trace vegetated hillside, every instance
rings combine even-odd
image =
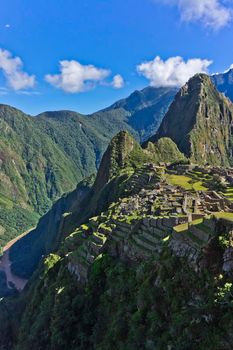
[[[151,140],[156,140],[162,137],[169,137],[176,143],[181,152],[182,152],[194,162],[201,164],[208,163],[214,165],[227,165],[232,164],[232,149],[233,145],[232,140],[233,105],[228,98],[218,92],[209,77],[203,74],[197,74],[186,83],[177,94],[162,122],[155,136]]]
[[[187,162],[180,152],[169,166],[154,161],[159,156],[142,149],[127,133],[120,133],[112,141],[104,156],[94,185],[77,208],[67,216],[62,229],[64,238],[58,250],[45,258],[39,269],[31,279],[28,286],[18,299],[1,300],[0,305],[1,337],[0,344],[7,349],[21,350],[38,349],[53,350],[68,349],[72,350],[81,349],[167,349],[231,350],[233,345],[232,295],[233,257],[232,253],[233,203],[225,197],[233,189],[229,181],[230,169],[219,169],[220,176],[216,177],[216,168],[195,166]],[[164,145],[171,149],[171,141],[164,140]],[[219,193],[211,192],[212,187]],[[103,179],[105,171],[108,175]]]
[[[155,89],[147,88],[143,90],[135,92],[128,98],[120,101],[107,109],[88,116],[83,116],[78,113],[69,111],[46,112],[36,117],[31,117],[12,107],[4,105],[0,105],[0,212],[0,245],[3,245],[18,234],[35,225],[38,219],[38,214],[42,215],[51,207],[52,203],[64,193],[73,190],[79,181],[88,176],[95,173],[104,152],[111,138],[122,130],[129,130],[139,141],[155,132],[175,93],[176,89]]]
[[[214,82],[218,90],[223,93],[233,101],[233,69],[231,69],[226,72],[217,74],[216,74],[211,77],[213,82]]]
[[[83,223],[90,217],[96,215],[107,208],[109,204],[122,195],[119,188],[115,184],[116,179],[114,177],[119,171],[119,169],[131,168],[135,169],[140,164],[152,161],[157,164],[163,159],[166,161],[179,161],[185,159],[171,140],[167,139],[161,139],[157,145],[150,145],[150,149],[143,150],[137,142],[126,132],[121,132],[114,137],[104,155],[96,178],[94,182],[92,177],[80,183],[74,191],[57,201],[52,207],[50,211],[41,218],[36,228],[27,235],[14,244],[10,251],[10,258],[12,262],[12,270],[16,276],[28,279],[36,269],[42,257],[55,250],[64,236],[71,232],[79,224]],[[120,180],[128,178],[127,172],[122,174]],[[166,156],[161,159],[163,150]],[[93,186],[90,190],[90,188],[93,182]],[[122,191],[125,191],[123,186]]]

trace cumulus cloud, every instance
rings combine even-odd
[[[124,87],[125,83],[123,77],[119,74],[118,74],[114,76],[112,82],[112,84],[111,84],[115,89],[119,89]]]
[[[22,60],[18,57],[13,57],[12,55],[9,51],[2,49],[0,49],[0,70],[2,70],[3,74],[5,77],[9,86],[15,90],[17,91],[22,89],[29,88],[33,87],[35,84],[35,77],[34,75],[30,75],[28,74],[22,70],[23,65]]]
[[[208,67],[213,62],[205,59],[203,60],[198,58],[190,59],[185,62],[183,58],[178,56],[169,58],[164,62],[158,55],[154,60],[144,62],[137,66],[138,73],[146,78],[150,81],[150,85],[156,87],[172,87],[181,86],[185,84],[189,79],[191,77],[197,73],[208,73]]]
[[[188,21],[196,22],[198,21],[202,23],[206,26],[217,30],[229,24],[232,19],[232,9],[228,6],[224,5],[223,1],[219,0],[155,0],[163,3],[171,5],[176,5],[180,12],[182,21]]]
[[[104,80],[104,79],[110,75],[110,70],[95,67],[94,65],[82,65],[77,61],[73,60],[69,61],[68,60],[60,61],[60,73],[52,75],[48,73],[45,77],[45,80],[52,85],[65,91],[71,93],[83,92],[94,88],[97,84],[101,84]]]

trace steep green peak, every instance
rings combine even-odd
[[[197,74],[188,81],[180,90],[177,94],[164,119],[156,135],[151,141],[159,140],[162,137],[169,137],[176,143],[180,151],[190,158],[195,162],[202,164],[209,163],[215,165],[229,165],[231,154],[231,136],[232,126],[233,106],[229,99],[217,91],[210,77],[204,74]]]
[[[109,180],[119,172],[119,170],[127,166],[135,167],[140,164],[148,160],[148,156],[141,147],[131,135],[126,131],[121,131],[112,139],[102,159],[99,170],[97,176],[95,186],[99,189],[103,187]]]
[[[171,139],[166,137],[163,137],[154,143],[150,142],[147,145],[146,151],[150,153],[152,155],[154,163],[171,163],[180,161],[184,161],[186,159],[183,153],[181,153],[176,144]]]

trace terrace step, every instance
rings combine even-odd
[[[210,235],[211,234],[206,231],[207,230],[202,230],[200,226],[201,226],[201,224],[197,226],[195,225],[189,227],[189,231],[194,235],[200,240],[204,243],[208,242]]]
[[[175,240],[179,240],[182,241],[191,247],[193,247],[198,250],[200,251],[201,247],[203,246],[203,242],[201,241],[195,236],[190,232],[188,231],[183,231],[179,233],[175,231],[173,231],[172,235]]]
[[[114,230],[111,235],[112,238],[117,237],[122,240],[126,237],[126,234],[117,228],[117,229]]]
[[[139,243],[134,240],[131,240],[131,244],[133,248],[133,250],[134,250],[139,253],[139,254],[143,256],[150,257],[152,252],[148,249],[143,246]]]
[[[92,237],[92,241],[93,241],[98,244],[102,245],[104,242],[105,236],[102,237],[97,235],[98,234],[93,233]]]
[[[158,236],[150,232],[143,232],[142,234],[142,238],[143,237],[148,241],[154,244],[159,244],[157,243],[161,242],[161,237]]]
[[[137,235],[133,235],[135,236],[132,236],[132,240],[133,240],[140,245],[146,249],[152,252],[156,250],[157,246],[157,244],[153,243],[142,236]]]
[[[157,229],[153,227],[150,228],[143,225],[141,225],[138,231],[140,233],[143,235],[148,235],[152,237],[153,239],[154,237],[158,240],[161,240],[162,236],[162,232],[157,231]]]
[[[102,247],[102,245],[99,245],[94,242],[95,241],[90,241],[92,242],[89,242],[90,253],[93,255],[99,255],[101,251]]]

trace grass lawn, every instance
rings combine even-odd
[[[216,218],[221,218],[226,219],[232,221],[233,221],[233,213],[225,212],[217,212],[213,214]]]
[[[198,181],[194,183],[192,183],[192,178],[187,176],[180,175],[176,175],[170,174],[172,175],[167,175],[167,180],[169,184],[177,186],[180,186],[188,190],[202,191],[207,190],[207,188],[203,186],[202,182],[200,181]]]
[[[201,181],[199,181],[193,184],[193,186],[194,190],[197,191],[205,191],[208,189],[204,186],[203,185]]]
[[[197,225],[202,223],[203,221],[203,219],[198,219],[196,220],[195,220],[189,223],[189,224],[187,223],[178,225],[174,227],[174,229],[176,232],[180,232],[187,231],[189,226],[193,225]]]

